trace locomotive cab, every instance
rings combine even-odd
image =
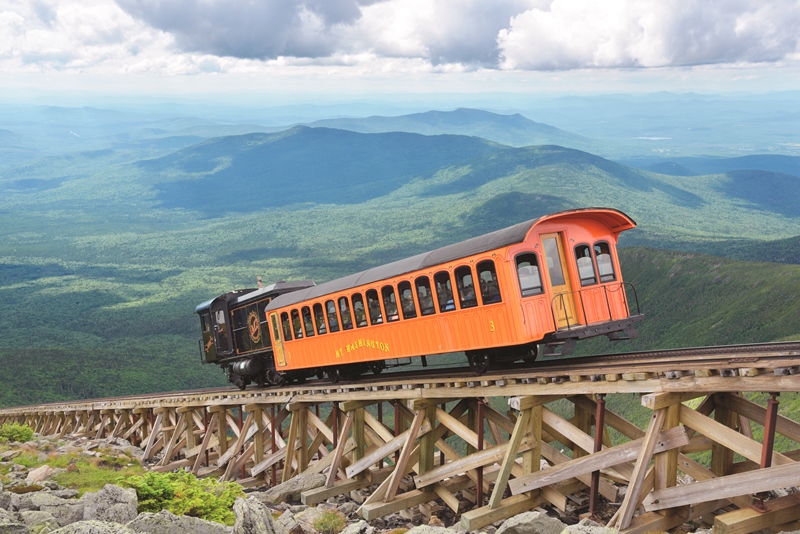
[[[234,355],[235,351],[230,329],[229,304],[241,295],[256,291],[252,289],[244,289],[225,294],[203,303],[196,307],[195,312],[200,316],[202,337],[201,342],[201,352],[206,363],[217,363]]]
[[[200,304],[194,309],[200,318],[202,337],[200,343],[201,360],[205,363],[215,363],[221,366],[230,381],[242,389],[252,382],[262,384],[278,382],[285,378],[275,371],[272,343],[265,310],[272,299],[279,295],[313,286],[315,282],[309,280],[298,282],[279,282],[266,287],[235,290]]]

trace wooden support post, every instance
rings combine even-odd
[[[653,413],[647,430],[644,437],[625,498],[620,508],[618,525],[621,531],[629,526],[639,502],[639,498],[650,461],[658,444],[658,440],[666,415],[666,409],[662,409]]]
[[[593,453],[601,452],[603,445],[603,436],[605,427],[604,423],[605,417],[605,394],[598,394],[596,402],[595,425],[594,446]],[[592,475],[590,490],[589,513],[592,518],[597,518],[597,505],[600,476],[600,470],[595,470]]]
[[[391,501],[397,493],[400,481],[407,471],[408,466],[411,453],[414,448],[416,440],[424,419],[424,412],[420,411],[416,413],[411,426],[408,439],[401,451],[399,460],[388,480],[387,478],[388,485],[386,489],[385,501]]]
[[[779,403],[777,399],[777,393],[772,393],[767,405],[767,410],[764,428],[764,433],[760,466],[763,469],[771,466],[776,424],[778,412],[778,407]]]
[[[352,411],[347,413],[344,425],[338,437],[336,448],[334,449],[332,463],[326,481],[325,487],[330,488],[333,486],[347,442],[347,438],[355,418],[355,412]],[[335,417],[333,421],[337,421]]]
[[[488,506],[493,509],[499,507],[506,489],[511,472],[512,465],[516,463],[516,458],[520,444],[525,434],[529,431],[532,407],[521,413],[517,420],[514,430],[507,444],[506,452],[502,462],[500,471],[496,480],[495,486],[490,498]],[[478,483],[482,484],[482,476]]]
[[[362,407],[354,410],[354,416],[352,426],[353,439],[356,446],[352,454],[352,464],[364,458],[367,449],[367,445],[365,437],[365,417],[366,407]],[[366,473],[361,473],[356,476],[360,479],[366,478]]]
[[[712,444],[712,449],[711,470],[720,477],[729,474],[731,470],[733,462],[733,451],[715,440]],[[735,414],[720,404],[715,404],[714,420],[728,428],[735,428],[737,418]]]

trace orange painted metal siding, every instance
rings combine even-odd
[[[580,213],[544,221],[532,228],[523,242],[416,272],[328,295],[276,310],[279,315],[319,303],[323,305],[327,301],[359,293],[363,296],[372,288],[380,293],[382,287],[406,281],[411,282],[418,315],[421,311],[413,281],[419,276],[427,276],[432,283],[435,273],[446,270],[452,274],[457,267],[467,265],[472,266],[474,283],[476,264],[486,260],[494,260],[502,302],[445,312],[424,316],[392,322],[345,330],[285,341],[286,367],[278,366],[281,371],[305,368],[320,367],[532,343],[540,340],[555,329],[551,305],[554,297],[546,288],[544,293],[522,298],[514,259],[520,253],[536,253],[541,263],[543,257],[541,235],[558,233],[562,236],[567,275],[570,279],[578,323],[587,324],[624,318],[629,315],[616,250],[618,231],[610,227],[607,218],[593,213]],[[582,243],[590,246],[599,241],[606,242],[610,246],[616,280],[581,288],[573,247]],[[548,270],[543,267],[539,270],[546,279]],[[337,319],[342,326],[340,313]]]

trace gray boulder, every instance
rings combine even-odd
[[[131,530],[125,526],[115,523],[110,523],[94,520],[88,521],[79,521],[53,531],[49,534],[138,534]]]
[[[496,532],[496,534],[559,534],[567,527],[564,523],[543,513],[536,511],[522,513],[510,518],[501,525]]]
[[[577,524],[568,526],[563,530],[561,534],[616,534],[620,531],[616,529],[610,528],[593,521],[587,518],[582,520]]]
[[[304,491],[320,487],[325,484],[326,478],[324,474],[316,474],[310,474],[297,476],[264,492],[255,495],[259,500],[273,504],[277,504],[283,502],[291,502],[300,501],[300,494]]]
[[[241,498],[237,498],[234,504],[233,509],[236,519],[233,528],[233,534],[275,534],[278,532],[269,509],[257,499],[251,496],[246,499]]]
[[[368,524],[365,520],[360,520],[359,522],[350,524],[341,532],[338,534],[374,534],[375,529]],[[452,534],[452,531],[448,533],[448,534]]]
[[[131,488],[125,489],[115,485],[107,484],[103,489],[95,493],[84,494],[83,499],[85,505],[83,520],[95,520],[125,524],[135,519],[138,514],[138,502],[136,491]]]
[[[126,525],[131,530],[137,533],[160,534],[233,534],[232,527],[209,521],[189,516],[177,516],[165,510],[163,510],[156,514],[144,512]]]
[[[406,534],[453,534],[453,531],[447,528],[438,526],[423,525],[419,525],[412,528],[407,531]]]
[[[25,525],[18,522],[2,519],[0,517],[0,534],[31,534],[30,529]]]
[[[30,505],[37,510],[44,506],[62,506],[71,502],[54,495],[50,492],[42,491],[30,493]]]
[[[30,530],[32,534],[48,534],[60,527],[54,517],[49,512],[35,511],[26,511],[20,513],[22,521]]]
[[[14,494],[4,491],[0,491],[0,510],[10,510],[12,503],[12,497]]]
[[[83,502],[79,501],[71,501],[59,499],[63,503],[48,505],[43,505],[38,507],[39,511],[49,512],[55,519],[60,527],[66,526],[76,522],[83,521],[84,517],[84,510],[85,506]]]

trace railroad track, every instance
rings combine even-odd
[[[50,403],[1,409],[0,413],[100,409],[128,409],[141,406],[205,403],[212,399],[219,404],[238,405],[257,402],[261,399],[303,402],[313,396],[325,395],[332,401],[345,400],[367,391],[379,398],[460,398],[464,388],[470,388],[470,396],[478,393],[475,388],[484,390],[486,395],[514,395],[529,394],[531,388],[537,388],[536,394],[572,394],[568,383],[593,382],[592,389],[599,393],[637,393],[659,391],[691,391],[693,386],[710,381],[719,381],[722,391],[800,391],[800,341],[673,349],[542,360],[525,366],[510,366],[477,376],[468,367],[450,368],[430,368],[413,372],[391,372],[377,376],[369,375],[358,380],[333,384],[325,380],[315,380],[279,388],[253,388],[243,391],[229,387]],[[574,385],[585,393],[587,385]]]

